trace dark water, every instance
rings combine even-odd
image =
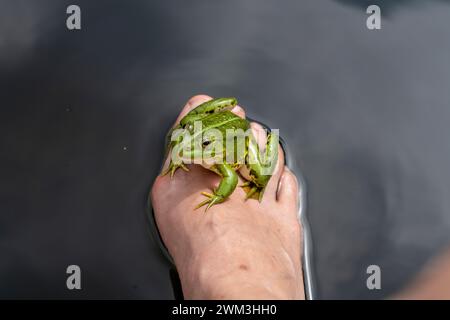
[[[236,96],[251,116],[280,129],[305,175],[309,189],[309,213],[315,246],[315,259],[320,298],[382,298],[402,288],[426,262],[450,242],[450,145],[449,141],[450,103],[450,10],[449,1],[378,1],[386,16],[379,31],[368,31],[365,25],[367,1],[259,1],[76,1],[82,10],[82,31],[70,32],[65,27],[67,1],[0,1],[0,142],[0,297],[101,298],[172,298],[166,264],[149,234],[144,208],[149,186],[158,169],[164,133],[188,97],[201,92],[216,96]],[[83,290],[76,292],[65,289],[67,265],[76,264],[82,268]],[[382,268],[382,291],[369,291],[366,287],[366,267],[374,263]]]

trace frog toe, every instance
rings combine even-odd
[[[174,178],[173,177],[176,171],[180,168],[185,171],[188,172],[189,170],[183,163],[179,164],[176,164],[170,163],[169,167],[165,170],[163,171],[161,175],[164,176],[170,173],[170,178]]]
[[[196,209],[197,209],[205,205],[207,205],[205,212],[212,206],[215,204],[222,202],[223,202],[224,198],[222,196],[205,192],[202,192],[200,193],[208,198],[198,204],[195,208]]]
[[[161,176],[164,176],[170,173],[172,174],[170,174],[171,178],[173,176],[172,171],[172,165],[168,165],[170,166],[164,170],[161,174]]]
[[[189,172],[190,171],[189,168],[187,168],[185,164],[182,163],[180,166],[182,169],[183,170],[186,172]]]
[[[255,184],[251,182],[247,182],[242,185],[241,186],[246,193],[246,195],[245,200],[252,199],[259,200],[257,201],[261,202],[265,188],[266,187],[260,187]]]

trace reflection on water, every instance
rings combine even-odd
[[[149,184],[159,168],[161,149],[166,129],[188,97],[197,93],[237,97],[251,116],[281,130],[308,182],[308,207],[315,246],[316,271],[321,298],[382,298],[400,289],[430,257],[449,241],[450,147],[446,139],[450,117],[448,84],[450,77],[448,30],[450,26],[448,1],[433,1],[413,8],[398,0],[398,9],[380,31],[368,31],[365,26],[365,7],[352,7],[336,1],[285,1],[282,5],[260,0],[219,2],[191,1],[164,2],[78,1],[82,9],[82,31],[70,32],[65,29],[65,9],[69,1],[2,1],[0,15],[0,87],[2,144],[4,151],[0,161],[2,173],[0,231],[2,258],[0,265],[0,297],[74,297],[63,287],[66,265],[75,263],[85,268],[88,288],[78,295],[84,297],[162,298],[171,296],[166,265],[149,237],[144,208]],[[366,290],[366,266],[377,263],[382,269],[382,291]],[[381,9],[395,1],[384,1]]]

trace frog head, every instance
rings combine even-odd
[[[200,164],[208,167],[219,163],[223,163],[226,152],[225,133],[222,127],[213,125],[200,119],[195,121],[196,122],[186,124],[184,130],[182,127],[179,132],[174,133],[180,136],[174,136],[172,141],[174,141],[172,155],[172,159],[174,163],[193,164]]]

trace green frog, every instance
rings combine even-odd
[[[264,153],[260,152],[259,146],[250,128],[250,122],[238,116],[231,111],[237,104],[237,100],[233,98],[217,98],[206,102],[198,106],[185,115],[180,121],[167,135],[166,150],[167,155],[171,150],[171,158],[168,168],[161,174],[165,175],[169,173],[172,177],[178,168],[189,171],[185,164],[198,164],[222,177],[219,184],[212,192],[201,192],[207,198],[198,204],[197,208],[207,205],[205,211],[211,207],[224,201],[233,193],[238,185],[238,172],[245,182],[241,186],[246,193],[246,199],[256,199],[261,201],[266,187],[273,173],[278,157],[278,136],[273,134],[268,135]]]

